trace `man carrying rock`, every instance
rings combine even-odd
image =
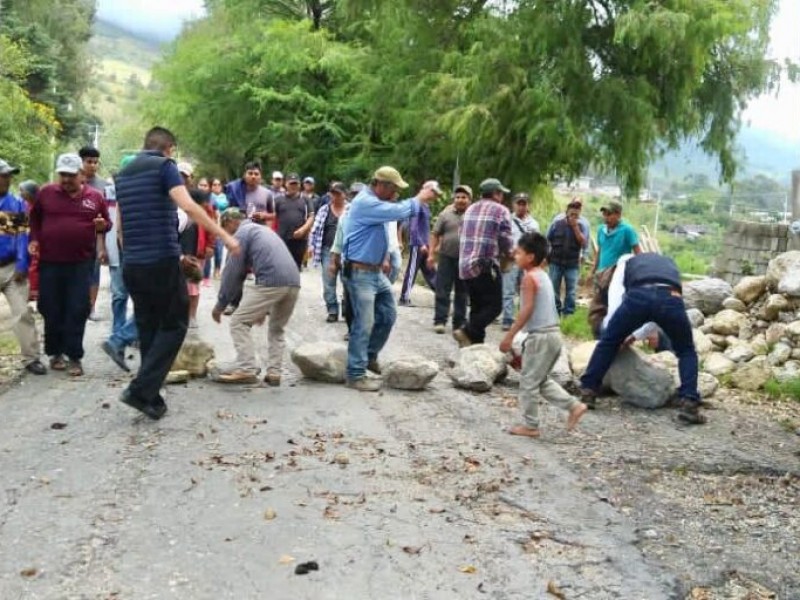
[[[348,349],[347,385],[360,391],[379,391],[381,380],[368,378],[366,374],[367,369],[379,373],[378,355],[386,342],[396,319],[396,310],[390,282],[383,270],[385,261],[389,259],[386,223],[406,219],[417,213],[420,202],[428,202],[437,196],[431,188],[422,188],[415,199],[393,202],[399,189],[406,189],[408,185],[395,168],[386,166],[375,171],[370,186],[365,186],[352,202],[344,226],[343,277],[353,313],[353,317]]]
[[[698,387],[698,359],[694,344],[691,325],[688,319],[682,296],[681,276],[673,260],[661,255],[648,253],[635,256],[628,261],[625,270],[625,294],[622,303],[611,318],[596,347],[581,381],[582,402],[588,406],[594,405],[604,377],[611,366],[620,347],[636,329],[650,321],[661,327],[670,339],[675,353],[678,358],[680,379],[678,419],[689,424],[701,424],[706,422],[706,417],[699,412],[700,398]]]
[[[232,297],[242,295],[242,302],[231,318],[230,331],[236,351],[235,363],[215,376],[216,381],[224,383],[257,383],[260,370],[257,364],[251,330],[254,325],[263,323],[268,314],[268,364],[264,381],[271,386],[279,386],[281,381],[281,368],[285,345],[284,330],[293,313],[300,289],[300,279],[299,270],[291,253],[275,232],[250,221],[243,221],[244,215],[236,209],[228,209],[221,215],[222,228],[229,234],[234,235],[241,248],[241,254],[228,260],[223,271],[217,305],[212,312],[212,317],[218,324],[224,310]],[[252,270],[255,282],[242,293],[242,287],[248,270]]]
[[[459,262],[459,277],[466,281],[470,304],[469,322],[463,327],[454,331],[453,336],[461,347],[484,342],[486,329],[501,313],[503,308],[503,296],[502,275],[499,261],[501,257],[508,257],[513,247],[512,227],[509,210],[503,205],[504,198],[510,191],[498,179],[490,178],[480,184],[481,199],[466,210],[461,231]]]

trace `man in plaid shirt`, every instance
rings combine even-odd
[[[453,332],[454,337],[461,347],[484,342],[486,328],[502,311],[502,280],[499,257],[509,255],[513,246],[510,211],[503,205],[504,195],[510,192],[498,179],[486,179],[480,185],[481,199],[467,209],[463,220],[460,243],[459,276],[466,282],[470,303],[470,312],[468,322],[464,327]]]

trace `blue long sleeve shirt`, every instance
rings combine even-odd
[[[381,265],[388,252],[388,243],[385,223],[407,219],[416,214],[420,206],[419,201],[415,198],[398,202],[383,201],[377,197],[369,187],[365,187],[352,201],[344,227],[344,241],[343,256],[345,260],[375,265]]]
[[[28,252],[29,236],[27,226],[17,233],[6,233],[0,230],[0,260],[15,259],[15,271],[27,274],[29,266],[29,256]],[[27,222],[27,212],[25,203],[10,193],[8,193],[0,199],[0,212],[7,213],[11,221],[17,220]]]

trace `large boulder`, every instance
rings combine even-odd
[[[695,308],[687,309],[687,316],[693,328],[698,328],[704,325],[705,318],[701,310]]]
[[[736,365],[731,359],[720,353],[711,353],[703,360],[703,370],[708,373],[717,377],[728,374],[735,369]]]
[[[212,346],[200,338],[196,335],[190,335],[186,337],[177,356],[169,371],[186,371],[193,377],[205,377],[208,371],[208,364],[214,357],[214,350]]]
[[[687,308],[696,308],[702,311],[706,315],[714,314],[722,310],[722,305],[725,299],[733,295],[733,290],[729,283],[721,279],[715,278],[707,278],[689,282],[683,285],[683,295],[685,304]]]
[[[643,408],[654,409],[664,406],[674,393],[675,385],[673,377],[668,369],[647,360],[643,354],[632,348],[623,348],[618,352],[616,357],[604,379],[604,384],[620,396],[623,402]]]
[[[449,374],[456,387],[483,392],[489,391],[495,383],[503,379],[507,374],[507,363],[505,355],[497,349],[484,344],[478,344],[459,349]]]
[[[733,297],[729,297],[724,300],[722,305],[724,309],[728,309],[743,313],[746,312],[747,308],[744,302],[737,298]]]
[[[291,351],[291,359],[306,378],[327,383],[344,383],[346,378],[347,348],[344,344],[329,342],[304,343]]]
[[[729,309],[725,309],[715,315],[711,322],[711,328],[714,333],[721,335],[731,335],[738,336],[740,328],[746,322],[746,316],[739,312]]]
[[[389,387],[404,390],[422,390],[437,376],[439,369],[437,363],[418,356],[412,356],[393,360],[386,364],[382,368],[383,381]]]
[[[765,276],[748,276],[743,278],[734,286],[733,290],[735,297],[746,304],[750,304],[759,298],[764,293],[767,284]]]
[[[572,372],[575,377],[581,377],[585,371],[587,367],[593,352],[597,344],[594,340],[588,342],[584,342],[573,347],[569,353],[569,362]]]
[[[693,336],[696,352],[700,355],[706,355],[714,350],[714,345],[708,336],[698,329],[693,329]]]
[[[760,317],[767,321],[775,321],[780,315],[780,313],[791,310],[792,306],[788,299],[783,294],[771,294],[763,305],[759,313]]]
[[[781,283],[785,278],[784,287],[791,287],[790,284],[795,281],[800,273],[800,251],[790,251],[778,255],[769,262],[765,278],[768,288],[773,291],[780,291]]]
[[[736,369],[731,374],[731,381],[734,386],[740,389],[748,391],[756,391],[763,387],[766,382],[772,377],[772,372],[767,361],[766,357],[760,356],[743,365],[738,365]]]

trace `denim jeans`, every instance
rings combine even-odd
[[[434,320],[434,324],[446,324],[450,310],[451,294],[455,288],[453,303],[453,312],[452,325],[454,330],[462,327],[466,320],[467,306],[467,291],[465,282],[458,275],[458,257],[439,255],[436,283],[436,298]]]
[[[562,266],[551,263],[548,268],[550,277],[555,293],[556,306],[559,314],[568,315],[575,313],[576,301],[576,290],[579,277],[579,266]],[[562,279],[566,288],[563,305],[561,299],[561,285]]]
[[[649,321],[655,322],[668,336],[678,359],[680,382],[679,394],[681,398],[698,402],[700,398],[698,390],[698,360],[694,345],[691,325],[688,319],[683,299],[668,288],[662,287],[637,287],[627,291],[621,305],[611,318],[593,353],[586,371],[580,380],[583,388],[594,391],[599,390],[603,379],[614,360],[621,344],[631,333]]]
[[[83,340],[86,323],[90,313],[89,289],[92,284],[96,260],[91,260],[74,263],[61,263],[41,262],[39,266],[40,285],[38,304],[38,310],[44,319],[45,341],[45,353],[49,356],[65,355],[72,360],[81,360],[84,355]]]
[[[224,245],[221,239],[217,237],[215,244],[213,261],[214,263],[214,271],[221,271],[223,264],[223,255]]]
[[[189,300],[186,282],[177,257],[149,265],[126,265],[123,271],[125,284],[133,301],[136,322],[139,333],[141,362],[138,372],[129,385],[130,393],[146,402],[153,403],[158,401],[161,387],[182,345],[188,329],[189,313]]]
[[[339,315],[339,304],[337,294],[337,283],[338,275],[331,276],[329,273],[329,266],[331,262],[330,253],[330,248],[322,248],[321,255],[322,282],[323,286],[323,297],[329,315]]]
[[[108,341],[116,350],[122,350],[135,342],[139,338],[134,316],[127,317],[127,307],[129,295],[122,276],[122,266],[109,266],[111,278],[112,312],[113,318],[111,335]]]
[[[382,272],[375,272],[352,269],[350,275],[344,279],[352,311],[352,320],[348,348],[347,380],[355,380],[365,376],[367,364],[371,360],[375,360],[387,341],[396,318],[396,309],[390,281]]]
[[[470,307],[469,320],[463,329],[471,341],[476,344],[483,343],[485,339],[486,328],[502,313],[502,277],[498,265],[486,266],[477,277],[466,280],[466,286],[468,291]]]
[[[503,325],[512,325],[515,319],[515,299],[519,292],[522,274],[519,268],[514,264],[510,269],[502,274],[502,296],[503,312],[502,321]]]

